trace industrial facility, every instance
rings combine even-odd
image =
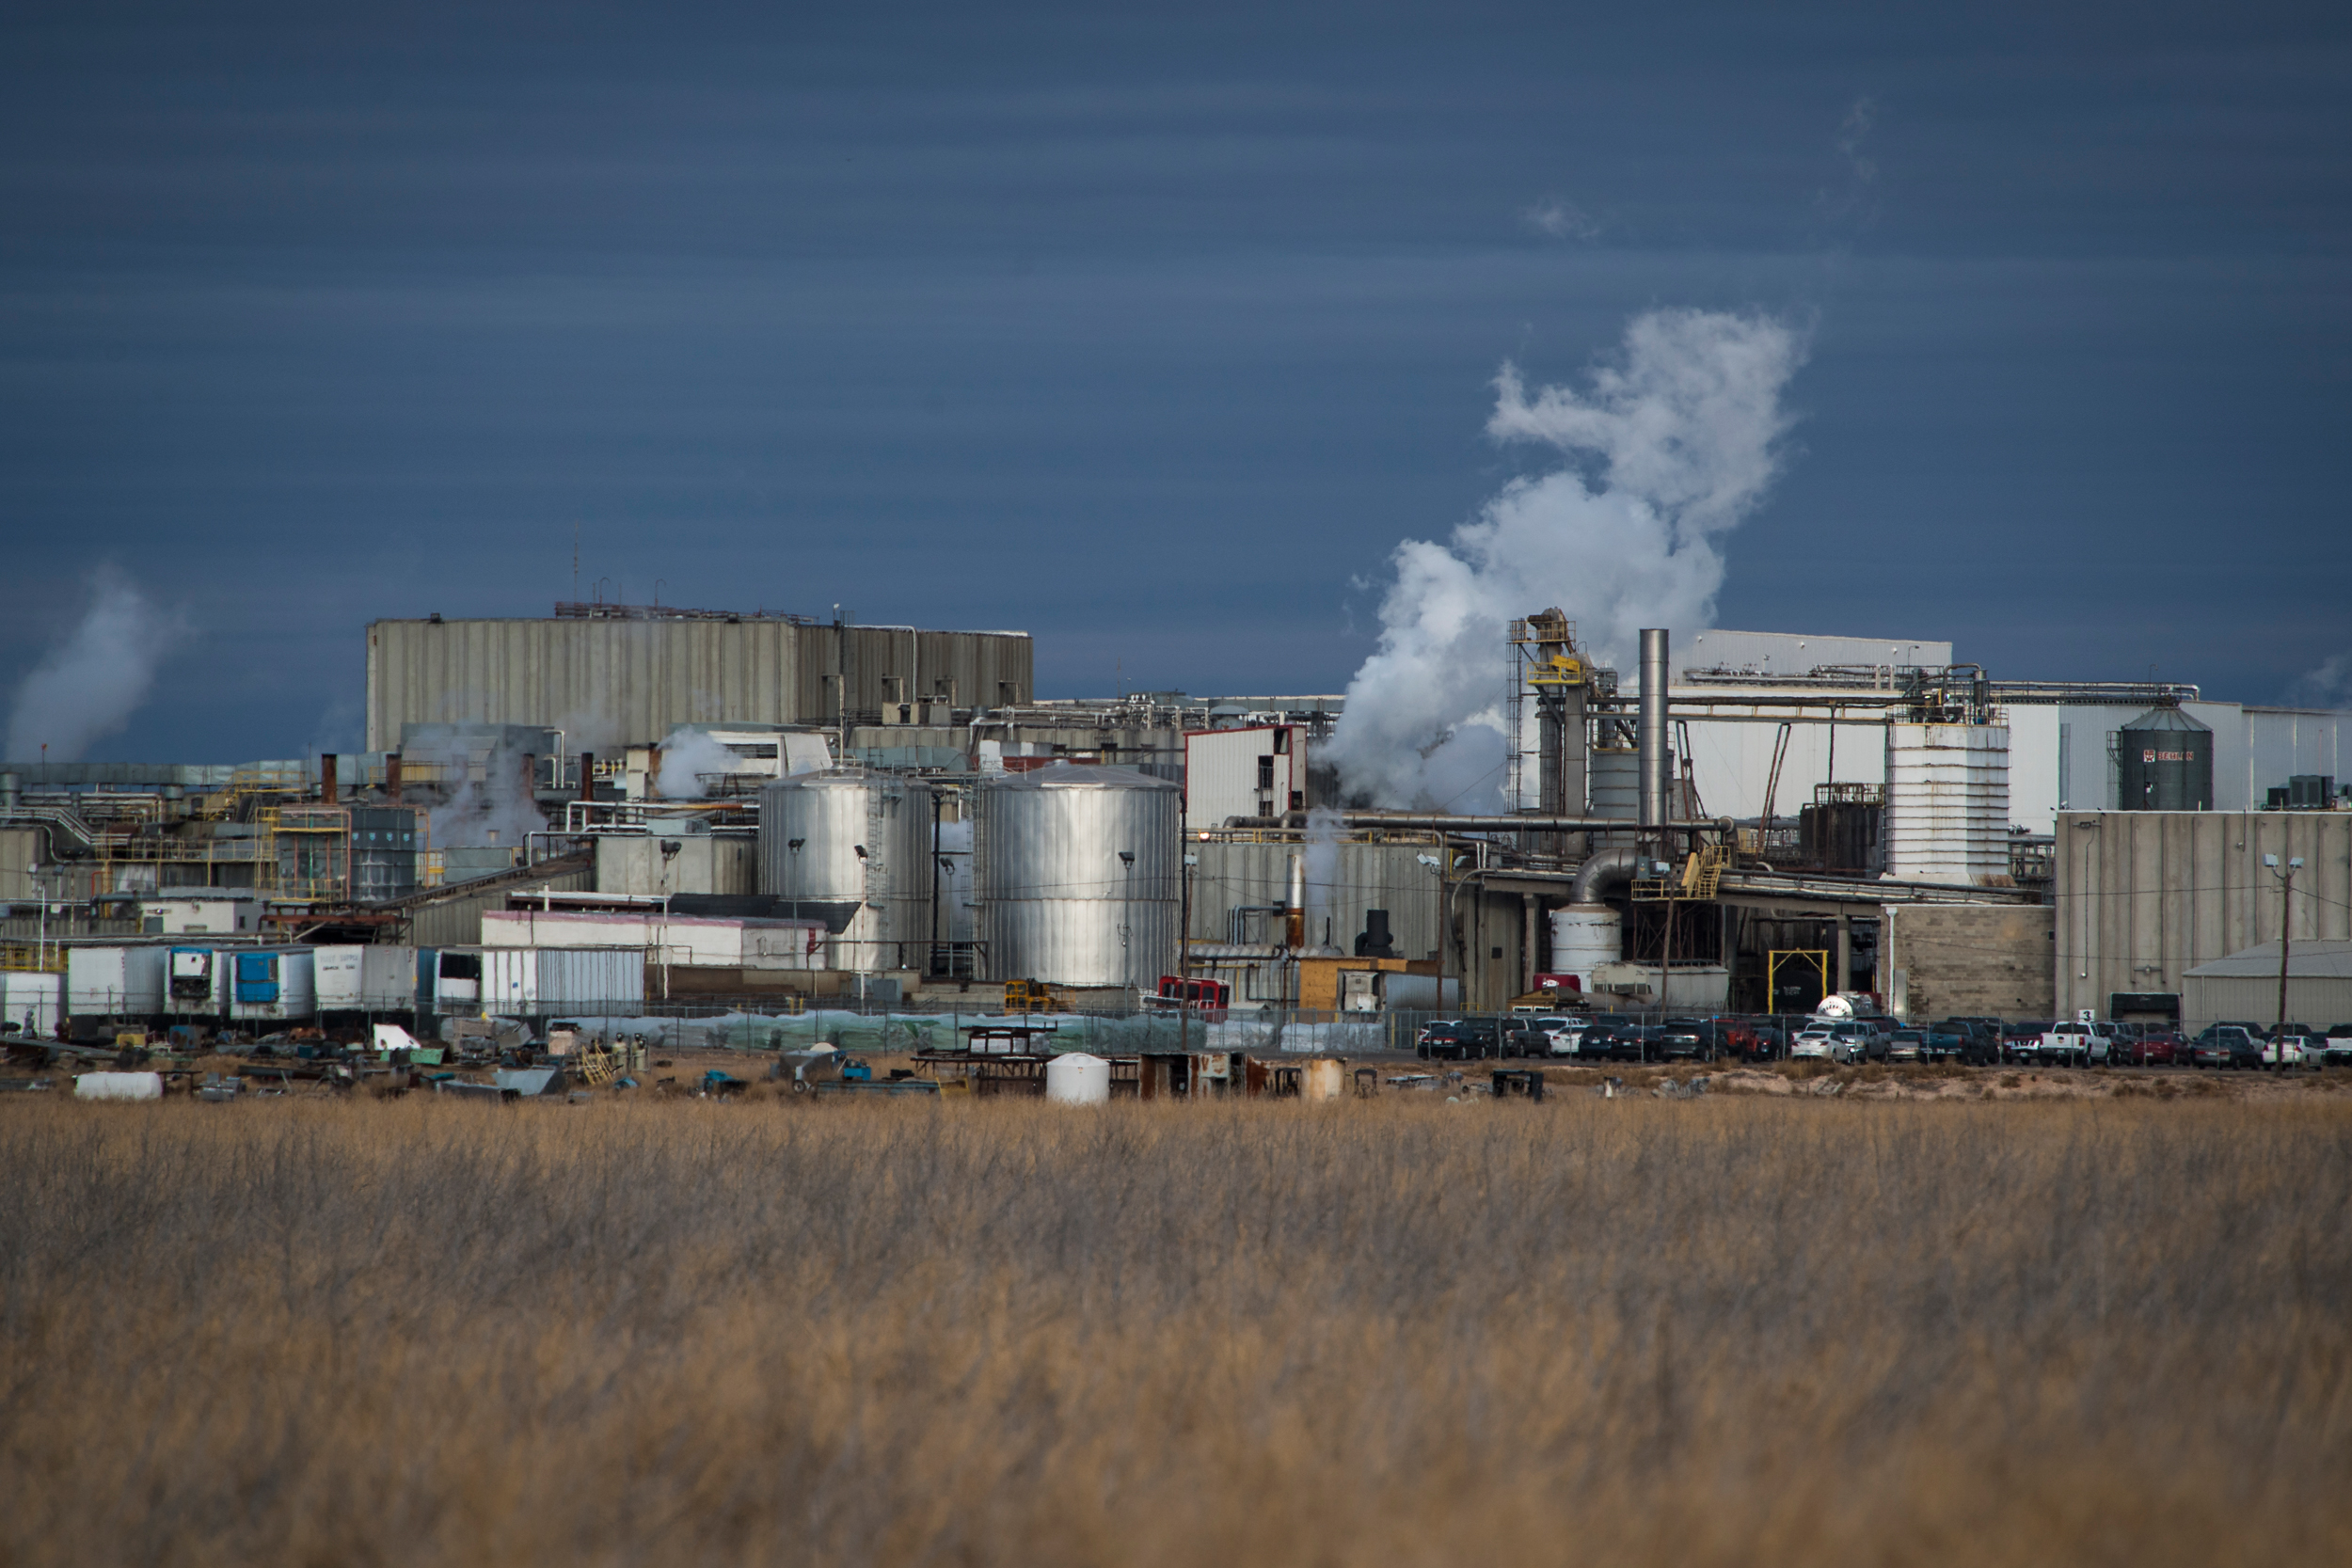
[[[449,1018],[824,1006],[1355,1016],[1544,1006],[1642,1016],[1802,1012],[1833,993],[1871,997],[1894,1015],[2147,1017],[2196,1028],[2270,943],[2301,943],[2322,993],[2352,927],[2352,802],[2338,783],[2347,714],[2217,703],[2193,685],[2017,682],[1955,658],[1953,643],[1721,631],[1643,631],[1633,671],[1597,660],[1558,610],[1534,610],[1498,639],[1496,708],[1509,730],[1500,808],[1475,814],[1375,805],[1325,757],[1345,701],[1327,695],[1038,700],[1028,634],[868,626],[784,614],[564,603],[547,620],[380,619],[367,626],[366,752],[232,766],[10,763],[0,768],[0,870],[9,1025],[40,1033],[135,1020],[250,1028],[298,1021],[397,1017],[428,1036]]]

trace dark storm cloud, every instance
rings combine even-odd
[[[1502,358],[1560,380],[1653,305],[1774,309],[1814,324],[1792,462],[1768,506],[1729,537],[1724,624],[1947,636],[2004,674],[2182,675],[2222,694],[2268,697],[2352,641],[2323,581],[2345,568],[2347,33],[2335,9],[1918,11],[1861,8],[1188,8],[1152,19],[1098,8],[15,8],[0,29],[0,506],[17,611],[0,629],[0,685],[68,637],[101,561],[194,629],[115,752],[230,757],[286,752],[346,721],[369,615],[540,613],[581,578],[634,597],[1035,629],[1045,686],[1338,689],[1369,645],[1362,594],[1400,538],[1440,536],[1519,469],[1481,435]]]

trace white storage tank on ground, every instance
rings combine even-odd
[[[0,1021],[8,1028],[43,1037],[52,1037],[63,1011],[65,976],[56,973],[35,972],[0,972]]]
[[[1054,1056],[1047,1064],[1045,1095],[1049,1101],[1070,1104],[1099,1104],[1107,1102],[1109,1096],[1109,1063],[1103,1059],[1080,1052]]]
[[[1587,995],[1593,990],[1593,973],[1599,965],[1617,962],[1622,956],[1622,917],[1615,910],[1601,904],[1573,904],[1550,912],[1552,946],[1549,973],[1575,975]]]
[[[418,950],[405,945],[324,945],[314,950],[316,1005],[319,1014],[341,1013],[379,1014],[410,1012],[416,1007]]]
[[[240,950],[219,956],[231,969],[230,1018],[246,1021],[294,1022],[311,1020],[316,1012],[314,953],[309,948]]]
[[[167,954],[162,945],[90,945],[71,947],[67,955],[67,1008],[71,1017],[146,1017],[165,1012]]]
[[[1886,733],[1886,780],[1883,809],[1887,874],[1891,879],[1977,885],[2009,876],[2009,731],[2004,725],[1889,723]]]
[[[76,1099],[114,1101],[157,1101],[163,1097],[163,1079],[157,1072],[101,1071],[79,1074],[75,1079],[74,1094]]]
[[[1182,906],[1180,788],[1174,783],[1115,767],[1060,765],[983,782],[975,795],[975,873],[982,947],[990,979],[1029,978],[1071,987],[1130,987],[1150,993],[1176,961]]]
[[[787,914],[824,916],[836,929],[829,943],[834,968],[866,971],[928,967],[931,930],[933,792],[923,781],[862,768],[849,768],[795,775],[762,787],[758,851],[760,892],[791,901]]]

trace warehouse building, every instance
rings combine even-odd
[[[548,619],[386,619],[367,626],[366,721],[371,750],[395,749],[411,724],[538,725],[612,744],[657,741],[682,724],[844,725],[930,718],[1029,703],[1034,697],[1033,646],[1026,632],[963,632],[815,622],[805,617],[627,606],[565,604]]]
[[[2184,996],[2185,1020],[2193,1030],[2226,1020],[2272,1025],[2280,1021],[2281,968],[2284,972],[2284,1021],[2325,1031],[2334,1024],[2352,1022],[2352,940],[2291,942],[2282,967],[2280,942],[2268,942],[2186,971]]]
[[[2190,1009],[2189,972],[2270,943],[2274,965],[2282,919],[2291,920],[2294,945],[2352,940],[2352,811],[2308,811],[2066,813],[2059,817],[2055,862],[2055,1003],[2060,1016],[2087,1007],[2101,1016],[2159,1016],[2177,1007],[2185,1026],[2215,1022]]]

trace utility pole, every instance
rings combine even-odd
[[[2279,878],[2282,885],[2281,907],[2280,956],[2279,974],[2276,1026],[2274,1037],[2280,1055],[2280,1067],[2284,1067],[2283,1048],[2284,1025],[2287,1021],[2287,1001],[2291,935],[2291,894],[2295,875],[2304,863],[2300,856],[2288,859],[2283,876]],[[2278,878],[2279,856],[2266,853],[2263,863]]]

